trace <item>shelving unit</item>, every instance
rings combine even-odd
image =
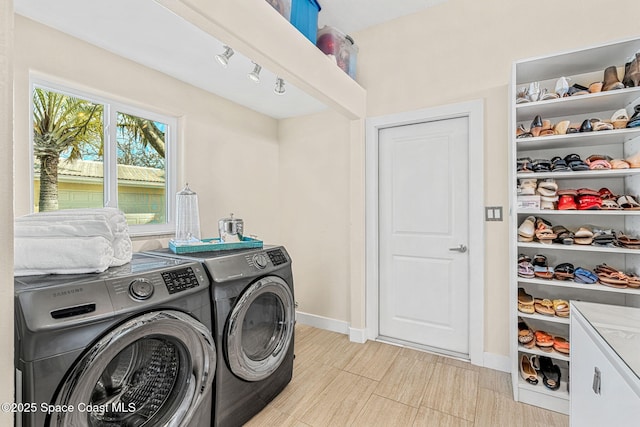
[[[519,179],[541,179],[553,178],[561,189],[591,188],[597,190],[603,187],[609,188],[614,194],[639,196],[640,192],[640,169],[529,173],[517,173],[517,158],[547,159],[577,153],[583,160],[592,154],[605,154],[615,158],[626,158],[640,151],[640,128],[523,138],[516,138],[516,128],[522,123],[527,130],[536,115],[555,123],[565,120],[580,124],[584,119],[597,118],[607,121],[619,108],[625,108],[631,118],[635,105],[640,104],[640,88],[630,88],[550,100],[516,104],[516,91],[534,82],[554,93],[556,80],[563,76],[570,78],[569,85],[576,83],[586,86],[595,81],[602,81],[605,68],[614,64],[622,81],[625,62],[640,50],[640,39],[633,39],[577,51],[519,61],[513,64],[510,92],[510,186],[510,301],[512,381],[515,400],[567,414],[570,406],[569,363],[581,354],[565,355],[556,351],[548,353],[537,348],[527,349],[517,343],[518,317],[522,318],[533,330],[540,330],[569,339],[569,318],[520,313],[517,308],[517,295],[519,286],[536,298],[590,301],[618,305],[640,306],[640,289],[618,289],[598,283],[587,285],[571,281],[520,278],[516,272],[519,254],[525,254],[532,258],[539,253],[545,255],[551,267],[566,262],[592,270],[599,264],[605,263],[620,270],[640,274],[640,250],[617,247],[602,247],[590,245],[543,244],[536,242],[519,242],[517,229],[527,216],[541,217],[552,223],[574,230],[583,225],[594,225],[600,228],[621,231],[633,236],[640,236],[640,211],[624,210],[589,210],[585,211],[535,210],[518,210],[517,187]],[[519,362],[521,354],[548,356],[561,368],[561,387],[555,391],[549,390],[540,382],[536,385],[527,384],[520,376]]]

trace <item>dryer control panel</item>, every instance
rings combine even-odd
[[[186,290],[195,287],[199,286],[198,280],[192,268],[188,267],[182,269],[163,272],[162,277],[169,293],[172,294]]]

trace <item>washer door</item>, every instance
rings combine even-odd
[[[112,330],[88,350],[73,367],[62,384],[54,404],[73,409],[72,411],[53,411],[50,418],[50,426],[187,426],[200,408],[209,408],[216,361],[216,352],[211,334],[205,326],[191,317],[181,312],[167,310],[151,312],[134,318]]]
[[[231,371],[237,376],[248,381],[258,381],[266,378],[276,370],[285,358],[292,340],[295,316],[293,295],[287,283],[278,277],[268,276],[248,286],[238,299],[229,317],[225,336],[227,356]]]

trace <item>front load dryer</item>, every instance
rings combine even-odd
[[[218,361],[215,380],[213,425],[222,427],[241,426],[259,412],[284,389],[293,376],[295,310],[293,281],[290,256],[283,246],[270,246],[263,249],[254,249],[193,253],[186,255],[176,255],[166,250],[149,252],[171,257],[186,258],[201,261],[206,268],[212,282],[211,289],[213,312],[213,335],[218,353]]]
[[[216,358],[215,346],[211,334],[210,282],[201,264],[182,260],[161,259],[135,253],[131,263],[96,274],[15,277],[15,349],[17,426],[54,426],[186,426],[208,427],[211,423],[211,404]]]

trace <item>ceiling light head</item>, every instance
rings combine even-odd
[[[254,62],[254,67],[253,71],[248,74],[248,78],[256,83],[259,83],[260,79],[259,75],[262,67]]]
[[[231,47],[225,45],[224,47],[225,51],[221,54],[216,55],[215,57],[218,62],[223,66],[225,67],[228,65],[229,59],[233,56],[235,52],[234,51]]]
[[[282,95],[286,92],[285,83],[283,79],[279,77],[277,77],[274,92],[278,95]]]

